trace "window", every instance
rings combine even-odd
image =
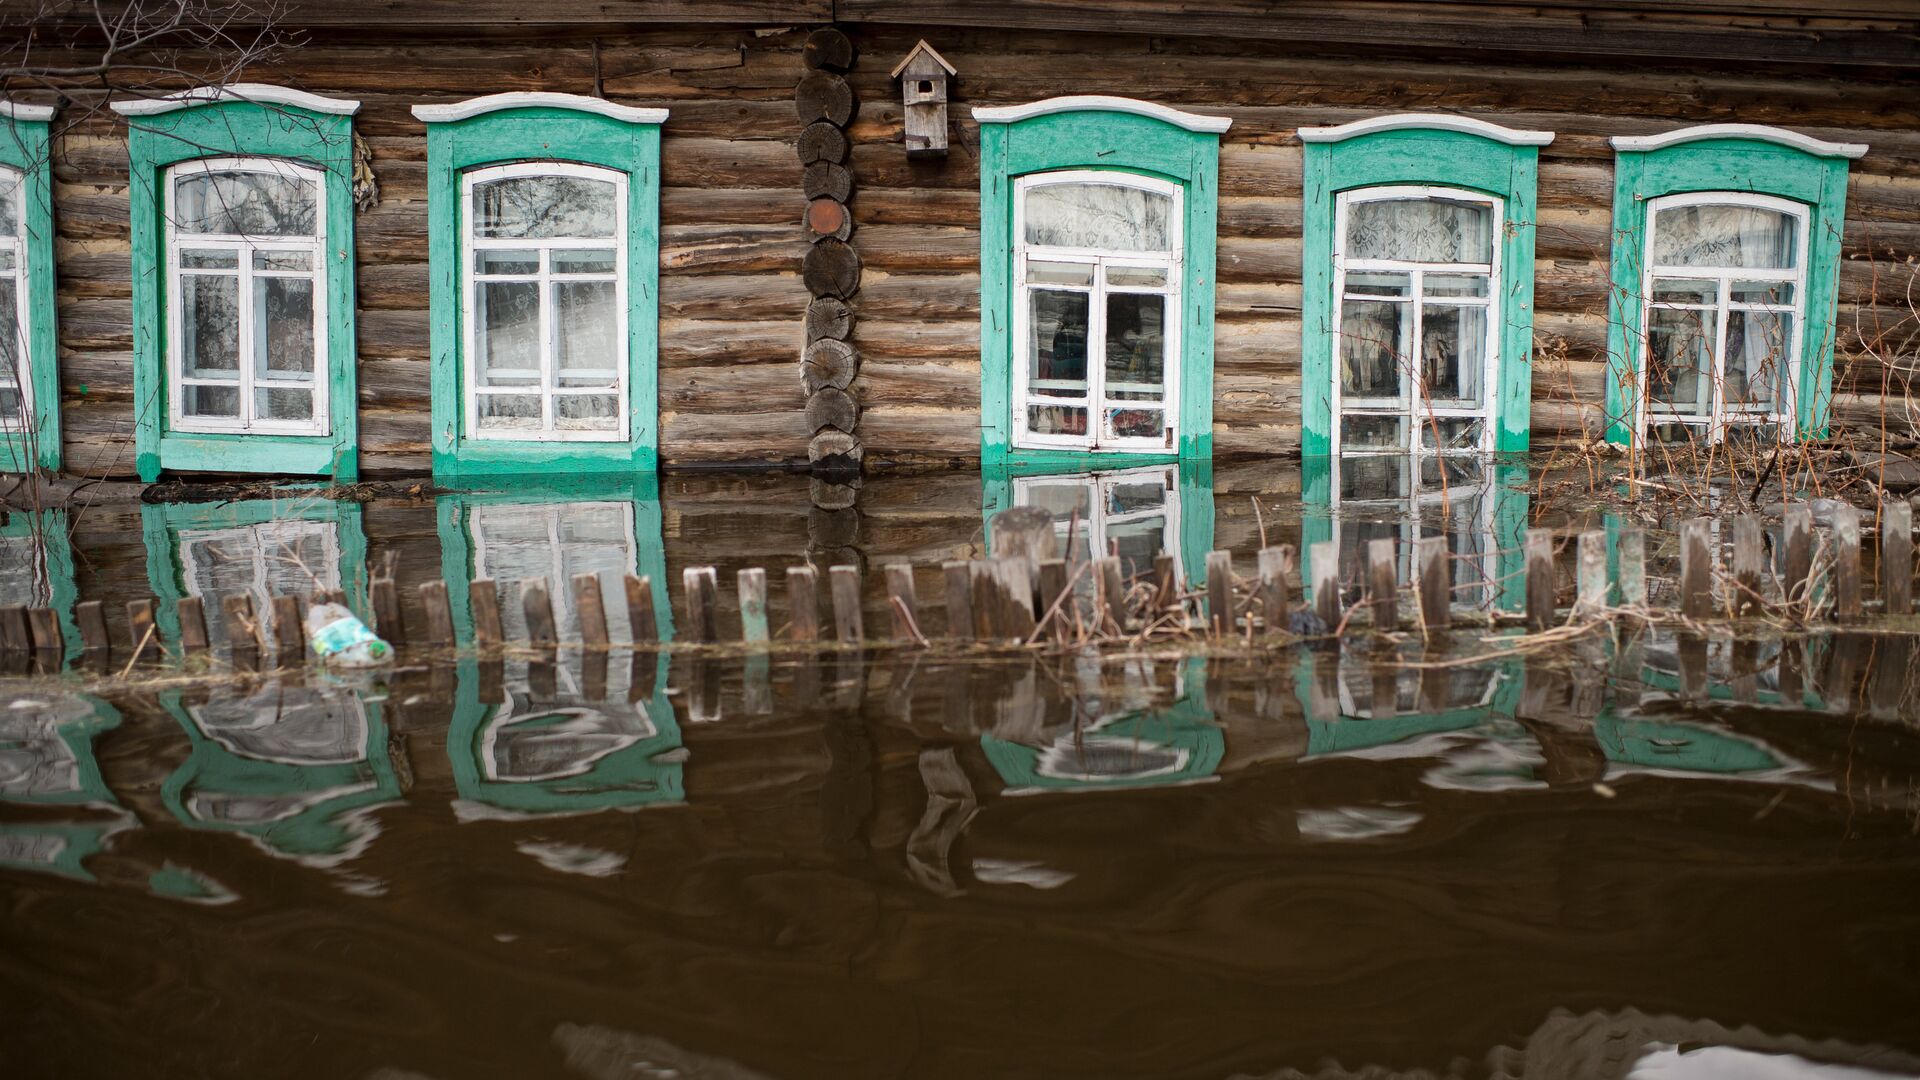
[[[1694,193],[1654,199],[1649,209],[1643,350],[1639,367],[1646,382],[1640,396],[1647,413],[1639,422],[1662,441],[1720,440],[1735,423],[1792,427],[1800,364],[1800,340],[1794,329],[1801,323],[1805,288],[1806,208],[1781,199],[1731,193]]]
[[[624,596],[624,576],[633,572],[636,564],[633,504],[607,501],[535,504],[485,503],[472,507],[470,520],[475,576],[497,581],[504,629],[508,640],[527,641],[527,629],[519,583],[530,578],[546,578],[555,612],[556,626],[564,637],[578,624],[571,584],[574,575],[593,572],[600,577],[603,596]],[[626,644],[629,628],[621,618],[608,619],[611,640]]]
[[[0,102],[0,474],[61,467],[59,384],[55,367],[55,293],[51,199],[50,108]]]
[[[1646,137],[1616,137],[1607,393],[1608,439],[1632,446],[1644,440],[1720,442],[1735,436],[1758,440],[1820,437],[1825,431],[1831,406],[1840,246],[1844,226],[1848,162],[1866,153],[1865,145],[1826,142],[1783,129],[1737,123],[1692,127]]]
[[[1156,557],[1165,551],[1175,558],[1176,580],[1180,578],[1180,500],[1172,465],[1108,473],[1061,476],[1017,477],[1013,479],[1014,505],[1043,507],[1053,515],[1060,550],[1067,559],[1085,561],[1093,551],[1104,555],[1117,550],[1125,579],[1151,572]],[[1092,577],[1083,574],[1077,588],[1091,594]],[[1075,534],[1070,548],[1067,533],[1071,526]]]
[[[1468,117],[1405,113],[1298,132],[1306,146],[1303,233],[1302,448],[1307,457],[1350,452],[1472,453],[1525,451],[1530,440],[1533,246],[1538,148],[1553,141],[1553,133],[1510,129]]]
[[[268,432],[321,435],[328,433],[324,283],[321,278],[326,231],[319,170],[280,159],[200,159],[170,168],[165,218],[167,235],[170,419],[173,430],[197,432]]]
[[[467,208],[466,371],[468,430],[478,439],[626,441],[624,210],[627,184],[625,174],[596,167],[531,163],[470,171],[463,180]]]
[[[1071,171],[1019,178],[1016,187],[1016,272],[1021,294],[1015,310],[1016,381],[1015,444],[1021,447],[1172,450],[1175,436],[1180,296],[1180,187],[1171,183],[1117,173]]]
[[[150,483],[166,471],[254,472],[324,476],[348,482],[358,477],[353,116],[360,104],[260,84],[235,84],[112,104],[129,122],[136,469]]]
[[[1489,388],[1497,378],[1499,322],[1491,316],[1492,298],[1501,295],[1498,252],[1502,205],[1498,198],[1449,189],[1388,187],[1341,193],[1338,202],[1334,264],[1339,377],[1334,386],[1336,443],[1340,450],[1491,450],[1494,428],[1488,421]]]
[[[982,137],[982,453],[985,466],[1065,465],[1093,454],[1128,454],[1197,459],[1211,455],[1213,387],[1213,312],[1218,139],[1230,121],[1121,98],[1085,96],[1051,99],[1020,106],[974,109]]]
[[[340,588],[340,547],[337,523],[329,521],[269,520],[236,527],[180,530],[178,542],[187,595],[202,597],[210,646],[231,647],[220,605],[223,596],[244,592],[251,596],[262,645],[269,651],[277,648],[272,619],[267,617],[274,596],[301,595]]]
[[[571,474],[651,472],[657,464],[657,396],[659,140],[666,110],[617,105],[597,98],[555,93],[504,93],[446,105],[415,106],[414,115],[428,124],[428,179],[433,338],[433,448],[435,476],[444,480],[537,472],[561,465]]]
[[[1335,477],[1333,504],[1344,511],[1332,517],[1332,531],[1341,564],[1346,570],[1344,585],[1364,585],[1368,542],[1377,539],[1394,539],[1400,581],[1415,581],[1413,541],[1428,535],[1445,535],[1453,568],[1453,603],[1485,608],[1502,599],[1502,548],[1498,507],[1507,493],[1497,481],[1501,470],[1485,457],[1443,456],[1342,456],[1332,460]]]

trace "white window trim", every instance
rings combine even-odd
[[[1680,193],[1647,200],[1642,256],[1640,333],[1636,348],[1636,429],[1644,439],[1652,424],[1682,423],[1692,427],[1706,427],[1712,444],[1723,440],[1729,425],[1775,424],[1784,439],[1796,434],[1802,346],[1805,332],[1806,288],[1810,214],[1807,205],[1777,197],[1734,191]],[[1794,270],[1742,269],[1719,267],[1664,267],[1653,264],[1658,214],[1661,210],[1698,205],[1743,206],[1789,214],[1797,222]],[[1712,343],[1713,369],[1711,376],[1712,408],[1706,416],[1653,409],[1649,387],[1650,367],[1650,326],[1656,278],[1715,280],[1718,286],[1714,315],[1715,325]],[[1750,409],[1727,410],[1724,398],[1725,346],[1729,312],[1736,309],[1730,299],[1732,281],[1788,281],[1795,287],[1792,305],[1740,304],[1738,310],[1790,313],[1793,320],[1785,368],[1780,374],[1780,411],[1762,412]]]
[[[1389,185],[1354,189],[1337,194],[1333,238],[1333,309],[1331,319],[1331,445],[1336,455],[1344,453],[1485,453],[1494,450],[1500,368],[1501,300],[1504,294],[1502,251],[1506,225],[1504,199],[1481,192],[1433,185]],[[1418,350],[1423,306],[1430,302],[1420,296],[1419,279],[1429,273],[1486,273],[1489,281],[1486,298],[1441,298],[1436,301],[1444,306],[1483,307],[1487,332],[1481,381],[1481,405],[1475,409],[1420,407],[1425,399],[1423,369],[1419,363],[1410,363],[1398,415],[1406,420],[1405,442],[1401,447],[1357,448],[1351,451],[1342,449],[1344,401],[1341,370],[1341,331],[1346,300],[1347,271],[1408,273],[1413,287],[1409,300],[1414,318],[1410,347]],[[1345,253],[1349,206],[1356,202],[1394,201],[1405,199],[1427,199],[1485,204],[1493,214],[1490,264],[1448,264],[1376,259],[1348,259]],[[1479,446],[1423,449],[1420,436],[1427,420],[1471,417],[1482,421]],[[1393,415],[1386,406],[1357,405],[1383,415]]]
[[[1015,447],[1025,449],[1064,449],[1104,454],[1174,453],[1179,439],[1179,394],[1182,371],[1181,330],[1184,324],[1184,188],[1178,183],[1127,172],[1092,170],[1063,170],[1016,177],[1014,197],[1012,413]],[[1029,431],[1031,321],[1026,266],[1032,261],[1092,263],[1094,274],[1092,286],[1041,285],[1047,290],[1090,293],[1087,353],[1087,432],[1084,436],[1036,434]],[[1116,250],[1028,245],[1024,225],[1026,195],[1036,188],[1063,184],[1100,184],[1153,192],[1171,197],[1168,252],[1121,252]],[[1155,438],[1113,436],[1108,432],[1107,407],[1155,407],[1152,402],[1105,403],[1105,305],[1099,300],[1109,292],[1160,295],[1167,299],[1162,328],[1163,362],[1163,435]],[[1166,268],[1167,275],[1164,287],[1110,286],[1105,281],[1107,264]],[[1045,405],[1056,400],[1042,397],[1032,403]]]
[[[169,421],[170,430],[193,433],[325,436],[331,433],[329,402],[332,360],[328,350],[327,226],[325,176],[320,170],[284,159],[268,157],[217,157],[184,161],[168,168],[163,178],[164,194]],[[297,271],[255,271],[251,255],[259,251],[308,253],[313,297],[314,366],[310,382],[286,387],[311,390],[312,418],[307,421],[256,420],[255,381],[253,282],[257,275],[286,278],[301,276]],[[186,416],[184,412],[185,367],[181,283],[183,275],[228,276],[223,270],[202,275],[180,267],[182,247],[228,249],[237,254],[239,378],[235,382],[195,379],[195,385],[234,385],[241,398],[237,417]],[[238,234],[179,234],[175,204],[177,180],[194,172],[250,171],[304,180],[313,186],[315,209],[314,235],[303,237],[255,237]]]
[[[19,394],[20,410],[17,416],[0,411],[0,434],[30,431],[34,420],[33,376],[34,359],[31,348],[29,287],[31,278],[28,262],[30,245],[26,243],[24,174],[20,170],[7,166],[0,166],[0,186],[11,180],[19,197],[15,199],[16,215],[12,236],[0,236],[0,254],[13,254],[13,270],[0,269],[0,278],[13,280],[15,301],[11,318],[0,317],[0,333],[12,334],[16,347],[15,384],[9,387]]]
[[[1014,506],[1031,506],[1035,488],[1077,486],[1086,489],[1089,509],[1078,527],[1085,529],[1092,558],[1099,558],[1107,555],[1110,526],[1163,516],[1162,549],[1173,558],[1175,580],[1185,580],[1181,563],[1180,538],[1180,496],[1175,467],[1166,465],[1084,475],[1014,477]],[[1141,483],[1150,479],[1161,485],[1165,498],[1160,507],[1117,514],[1107,512],[1109,492],[1116,486]]]
[[[628,288],[629,272],[627,220],[630,176],[624,171],[598,166],[552,161],[536,161],[476,168],[463,174],[461,192],[461,269],[463,438],[483,442],[567,442],[622,443],[630,441],[631,423]],[[551,254],[554,250],[607,249],[615,255],[615,306],[618,320],[612,391],[616,399],[616,427],[606,430],[568,430],[554,428],[554,399],[563,396],[594,396],[608,393],[608,388],[569,388],[562,393],[555,386],[557,368],[555,311],[552,301]],[[476,250],[539,251],[540,381],[538,388],[506,388],[481,394],[474,263]],[[507,179],[564,175],[615,185],[615,220],[612,238],[485,239],[474,236],[473,195],[477,185]],[[492,395],[541,397],[541,428],[537,430],[482,430],[479,424],[479,397]],[[567,281],[601,281],[606,275],[564,275]]]

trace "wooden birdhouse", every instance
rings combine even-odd
[[[947,151],[947,109],[949,81],[957,71],[923,38],[892,71],[892,77],[900,80],[903,92],[905,141],[908,157],[944,157]]]

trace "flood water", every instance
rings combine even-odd
[[[1469,630],[1442,641],[1276,650],[1158,648],[1038,657],[892,649],[756,656],[637,653],[407,665],[368,678],[234,673],[215,663],[192,679],[168,665],[124,682],[0,678],[0,1073],[25,1077],[814,1077],[979,1076],[1920,1077],[1920,644],[1870,633],[1734,643],[1652,633],[1524,658]],[[403,581],[641,573],[675,583],[682,567],[856,563],[869,569],[869,627],[886,625],[873,580],[888,561],[924,564],[921,597],[937,596],[937,561],[979,554],[986,513],[1021,501],[1055,507],[1133,563],[1227,548],[1247,574],[1260,543],[1447,531],[1464,603],[1500,604],[1515,527],[1612,522],[1526,504],[1526,478],[1423,503],[1417,485],[1333,506],[1327,479],[1269,466],[1215,474],[869,481],[852,510],[820,510],[803,478],[692,477],[644,489],[67,509],[60,545],[34,539],[30,573],[8,558],[5,603],[133,598],[347,587],[395,550]],[[456,624],[471,633],[464,588],[455,587]]]

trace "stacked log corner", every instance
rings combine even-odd
[[[807,70],[795,90],[795,105],[802,128],[796,142],[806,202],[801,222],[810,244],[803,260],[802,278],[812,296],[805,322],[806,342],[801,361],[809,435],[808,459],[815,472],[839,479],[857,474],[864,454],[856,429],[860,410],[853,385],[860,360],[849,342],[854,316],[847,302],[859,291],[862,267],[858,254],[848,242],[854,227],[848,203],[852,193],[851,142],[846,130],[857,108],[852,88],[844,76],[854,62],[854,48],[846,36],[837,29],[823,28],[810,34],[802,51]]]

